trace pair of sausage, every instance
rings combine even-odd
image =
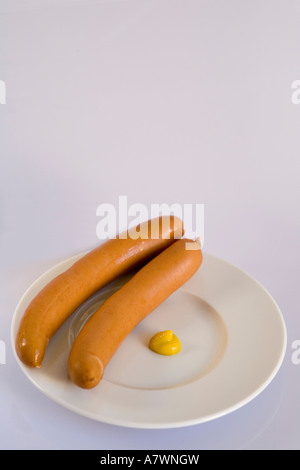
[[[74,342],[69,355],[68,370],[71,380],[81,388],[93,388],[100,382],[106,366],[122,342],[136,325],[190,278],[200,266],[202,261],[202,254],[199,243],[181,238],[184,232],[182,220],[173,216],[163,216],[139,225],[133,232],[138,235],[134,237],[128,232],[106,242],[83,256],[67,270],[52,280],[39,292],[26,309],[20,323],[16,339],[16,351],[22,362],[31,367],[41,367],[48,343],[58,329],[81,304],[94,293],[118,277],[136,268],[141,268],[122,288],[111,296],[94,314],[82,329]],[[188,241],[189,248],[185,249]]]

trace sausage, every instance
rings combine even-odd
[[[90,389],[96,386],[102,379],[105,368],[123,341],[138,323],[140,322],[189,279],[193,276],[202,263],[202,254],[200,243],[185,239],[177,241],[145,265],[125,284],[107,299],[85,324],[76,338],[71,348],[68,361],[68,370],[70,379],[81,388]],[[190,249],[185,249],[188,241]]]
[[[16,338],[15,346],[18,356],[23,363],[31,367],[41,367],[45,352],[50,339],[70,315],[88,298],[97,291],[121,275],[126,273],[148,261],[173,243],[176,239],[181,238],[184,232],[182,219],[174,216],[162,216],[155,219],[151,219],[118,235],[115,239],[110,239],[86,254],[78,260],[69,268],[49,282],[34,298],[26,309],[20,322]]]

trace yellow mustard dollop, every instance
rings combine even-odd
[[[164,355],[173,355],[178,353],[181,349],[181,344],[177,336],[173,332],[172,330],[167,330],[156,333],[150,340],[149,343],[149,348],[153,351],[159,354]]]

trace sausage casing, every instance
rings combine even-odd
[[[82,328],[72,346],[69,357],[68,368],[70,378],[79,387],[88,389],[96,386],[102,378],[105,368],[123,341],[138,323],[142,320],[190,278],[198,269],[202,262],[202,253],[199,242],[182,239],[177,241],[140,269],[132,278],[110,297],[103,304],[92,316]],[[192,243],[198,249],[193,249]],[[190,248],[186,249],[187,242]]]
[[[23,363],[32,367],[41,367],[44,356],[49,340],[72,313],[86,300],[97,291],[120,276],[141,265],[151,259],[183,235],[183,223],[180,218],[173,216],[161,216],[138,225],[136,228],[119,235],[114,239],[110,239],[86,254],[78,260],[68,269],[53,279],[35,296],[26,309],[20,322],[16,338],[15,345],[18,356]]]

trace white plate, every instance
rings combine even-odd
[[[104,378],[96,388],[89,390],[80,389],[69,380],[67,372],[67,363],[70,346],[82,323],[113,290],[120,287],[120,282],[114,283],[96,294],[78,309],[49,342],[42,369],[31,369],[22,364],[15,353],[17,361],[25,374],[37,388],[50,398],[66,408],[91,419],[117,425],[139,428],[170,428],[187,426],[212,420],[233,411],[246,404],[264,390],[274,377],[282,364],[286,349],[286,328],[282,314],[270,294],[254,279],[234,266],[211,255],[204,254],[203,263],[197,274],[138,325],[126,339],[105,370]],[[12,321],[11,336],[13,350],[19,322],[27,305],[40,289],[55,276],[69,267],[80,255],[63,262],[49,270],[32,284],[19,301]],[[170,328],[180,339],[183,349],[175,356],[162,356],[150,351],[147,345],[152,334]]]

